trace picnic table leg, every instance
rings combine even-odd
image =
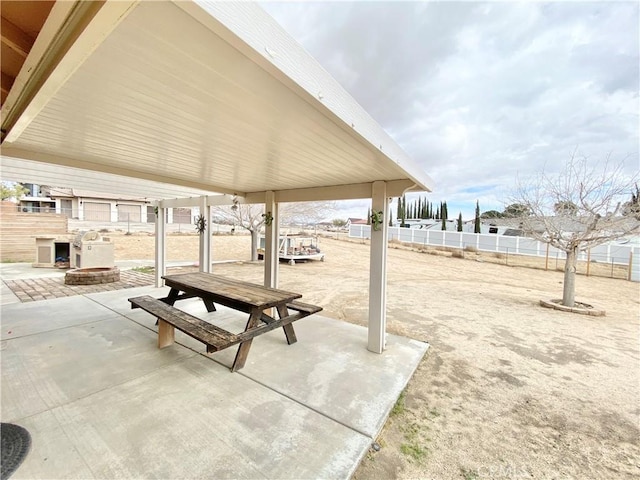
[[[231,369],[232,373],[244,367],[251,345],[253,339],[249,339],[244,342],[242,342],[238,348],[234,362]],[[259,309],[253,309],[251,313],[245,329],[246,331],[257,326],[260,320],[263,312]]]
[[[158,348],[162,349],[173,344],[175,340],[175,330],[174,326],[163,320],[157,318],[158,328]]]
[[[173,288],[172,287],[165,301],[168,305],[173,306],[174,306],[175,303],[179,295],[180,291],[180,290]]]
[[[202,298],[204,304],[206,308],[208,313],[216,311],[215,305],[214,305],[213,301],[210,300],[205,298]]]
[[[297,339],[292,322],[288,324],[283,326],[283,328],[288,344],[290,345],[297,342]],[[286,304],[277,306],[277,308],[280,318],[284,318],[289,315],[289,313]]]
[[[172,287],[167,297],[164,301],[167,304],[173,307],[179,295],[180,291],[180,290],[173,288]],[[157,319],[155,325],[158,326],[159,324],[159,319]],[[161,348],[163,347],[158,347]]]

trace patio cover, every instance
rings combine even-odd
[[[207,1],[147,2],[109,1],[89,7],[81,2],[56,2],[2,107],[3,157],[10,157],[12,169],[43,178],[42,163],[84,170],[84,178],[98,182],[106,174],[159,183],[202,191],[229,194],[276,209],[279,202],[371,198],[373,211],[388,212],[388,198],[401,195],[407,190],[431,191],[432,181],[332,77],[266,13],[256,4]],[[384,344],[386,221],[372,235],[370,321],[376,325],[376,339],[370,338],[369,349],[382,352]]]

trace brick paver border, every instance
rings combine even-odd
[[[132,288],[153,285],[154,283],[154,278],[153,274],[127,270],[120,272],[120,281],[105,284],[87,285],[65,285],[64,281],[64,277],[9,280],[3,281],[22,302],[26,302],[37,301],[70,296]]]

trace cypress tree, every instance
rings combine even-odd
[[[368,208],[367,213],[367,218],[366,216],[367,221],[367,225],[371,225],[371,210],[372,209]]]
[[[401,208],[402,204],[401,197],[398,197],[397,210],[396,219],[398,220],[402,217],[401,212]]]
[[[476,209],[475,214],[475,218],[474,233],[481,233],[480,212],[479,201],[477,201]]]
[[[463,226],[462,213],[460,212],[458,217],[457,230],[458,232],[462,232],[463,230]]]
[[[406,199],[404,195],[403,194],[402,198],[401,219],[401,227],[403,227],[405,226],[406,214]]]
[[[446,227],[446,218],[443,217],[442,220],[442,229],[444,232],[447,228]]]
[[[448,209],[446,201],[443,204],[444,211],[443,216],[444,219],[448,219]]]
[[[393,227],[392,214],[392,210],[390,206],[389,211],[389,226],[392,227]]]

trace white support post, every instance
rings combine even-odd
[[[155,223],[155,286],[158,288],[164,286],[164,281],[162,277],[166,272],[166,209],[158,205]]]
[[[206,267],[204,271],[208,273],[212,272],[212,223],[211,206],[207,204],[206,196],[205,198],[205,211],[206,225],[204,237],[204,247],[206,259]]]
[[[375,353],[382,353],[385,347],[386,325],[386,268],[388,237],[388,201],[386,191],[386,183],[382,181],[377,181],[372,184],[372,212],[383,212],[382,223],[378,226],[379,230],[374,230],[374,224],[371,225],[370,265],[369,300],[368,349]]]
[[[199,205],[200,211],[200,215],[205,218],[205,231],[199,234],[199,272],[211,272],[211,244],[210,246],[211,232],[210,223],[211,221],[210,208],[207,203],[207,197],[201,195]]]
[[[265,214],[274,218],[269,225],[265,224],[265,241],[264,264],[264,287],[278,288],[279,250],[279,222],[278,205],[275,201],[275,193],[272,191],[267,191],[265,197]]]

